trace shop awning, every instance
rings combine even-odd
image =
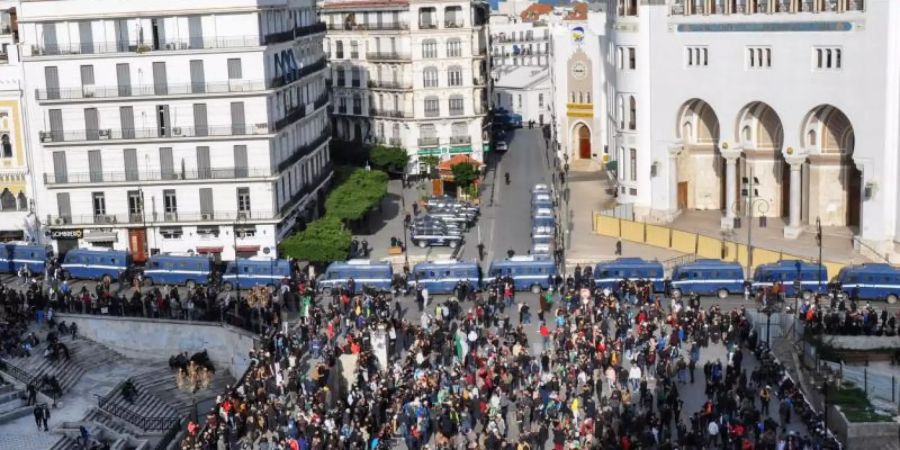
[[[255,253],[259,251],[260,247],[259,245],[240,245],[236,246],[236,251],[240,253]]]
[[[222,245],[217,247],[197,247],[196,249],[197,253],[201,254],[218,253],[223,253],[223,249]]]
[[[88,242],[117,242],[118,233],[114,232],[94,232],[84,235],[83,239]]]

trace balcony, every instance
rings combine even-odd
[[[400,110],[393,110],[372,108],[370,110],[370,116],[376,117],[387,118],[411,118],[413,114]]]
[[[433,118],[441,116],[440,115],[440,110],[438,109],[425,109],[424,112],[424,116],[429,118]]]
[[[433,20],[420,20],[419,25],[419,29],[437,29],[437,21],[432,19]]]
[[[324,106],[328,101],[328,96],[326,92],[323,92],[315,101],[312,106],[312,110],[307,111],[308,104],[300,104],[288,112],[286,116],[280,119],[275,122],[274,131],[279,131],[284,127],[301,119],[307,115]]]
[[[464,108],[450,108],[449,111],[449,115],[452,116],[463,116],[464,114]]]
[[[462,28],[464,25],[462,20],[450,19],[449,20],[445,20],[444,24],[444,28]]]
[[[62,44],[46,46],[33,45],[31,48],[32,56],[77,55],[82,54],[143,53],[192,50],[257,47],[262,44],[259,36],[208,37],[204,36],[185,39],[162,42],[155,49],[152,43],[136,42],[97,42],[73,44]]]
[[[274,176],[270,168],[232,168],[213,168],[202,170],[194,170],[173,172],[149,171],[145,170],[125,171],[79,172],[69,173],[58,178],[52,173],[44,173],[44,183],[49,186],[73,184],[128,183],[143,182],[166,181],[226,180],[256,178],[264,178]]]
[[[390,23],[374,23],[352,24],[345,24],[341,23],[337,24],[328,24],[328,30],[339,31],[397,31],[408,30],[410,26],[406,23],[398,22],[394,22]]]
[[[71,142],[128,140],[137,139],[171,139],[205,137],[266,135],[271,132],[268,126],[265,122],[252,125],[232,125],[196,127],[147,128],[125,129],[110,129],[63,131],[40,131],[41,142],[47,144]]]
[[[310,183],[308,183],[290,198],[280,209],[280,215],[283,216],[293,208],[295,204],[314,191],[331,177],[333,170],[333,166],[331,161],[321,168],[319,175]]]
[[[284,31],[267,34],[264,39],[264,44],[268,45],[283,42],[290,41],[294,39],[316,33],[326,32],[326,25],[320,22],[310,25],[301,27],[297,27],[291,30]]]
[[[158,86],[151,85],[125,86],[96,86],[85,88],[77,88],[50,90],[40,89],[35,90],[35,96],[38,101],[59,100],[75,100],[101,98],[136,97],[181,96],[211,94],[240,93],[265,91],[266,87],[263,81],[232,80],[227,82],[168,84],[162,89]]]
[[[146,211],[142,213],[102,214],[62,216],[54,216],[48,215],[48,224],[64,226],[71,225],[98,225],[131,224],[149,224],[159,225],[185,223],[212,223],[219,222],[232,223],[238,220],[275,220],[279,219],[279,214],[267,210],[253,211],[232,211],[217,210],[210,212],[154,212]]]
[[[317,139],[307,144],[298,146],[290,155],[289,157],[278,164],[278,171],[280,172],[285,170],[301,159],[314,151],[329,140],[331,136],[331,131],[330,127],[326,127]]]
[[[323,54],[319,59],[312,63],[302,67],[295,72],[278,75],[272,78],[272,87],[275,88],[280,87],[301,79],[309,75],[319,71],[325,69],[326,65],[326,58]]]
[[[368,83],[368,87],[372,89],[400,90],[407,90],[412,89],[412,84],[403,82],[393,81],[369,80]]]
[[[450,139],[450,145],[467,145],[471,143],[471,136],[451,136]]]
[[[366,54],[367,60],[372,61],[407,61],[411,60],[411,56],[409,53],[393,52],[370,52]]]
[[[473,80],[473,85],[476,87],[482,87],[486,85],[486,78],[480,77],[474,77]]]
[[[417,140],[419,147],[430,147],[439,146],[439,137],[421,137]]]

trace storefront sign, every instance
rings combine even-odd
[[[53,239],[79,239],[83,238],[83,229],[66,229],[64,230],[50,230],[50,237]]]
[[[470,154],[474,152],[471,146],[453,146],[451,147],[425,148],[417,150],[417,155],[421,156],[440,155]]]

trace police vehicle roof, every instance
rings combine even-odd
[[[818,264],[806,261],[798,260],[781,260],[776,262],[763,264],[756,267],[757,271],[762,270],[776,270],[780,269],[785,270],[792,270],[796,271],[799,263],[800,270],[817,270],[823,267]]]
[[[740,269],[742,268],[740,264],[736,262],[729,262],[713,259],[699,259],[692,262],[676,266],[677,269],[684,270],[711,269],[716,269],[729,268]]]
[[[466,268],[476,267],[477,265],[474,260],[468,261],[459,260],[451,259],[445,259],[439,260],[427,261],[421,262],[414,265],[414,270],[419,269],[435,268],[438,267],[445,268],[449,266],[468,267]]]
[[[612,261],[601,262],[597,264],[597,268],[604,267],[646,267],[651,266],[655,268],[662,268],[662,264],[657,261],[647,261],[641,258],[629,257],[619,258]]]
[[[849,271],[858,272],[867,271],[865,272],[880,273],[885,273],[894,274],[900,272],[900,268],[891,265],[886,263],[863,263],[863,264],[845,267],[844,269]]]

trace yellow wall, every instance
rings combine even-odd
[[[697,254],[699,257],[706,258],[720,259],[722,255],[722,242],[721,240],[705,236],[699,236],[697,242]]]
[[[677,230],[672,230],[672,237],[671,235],[672,244],[671,249],[684,253],[691,254],[695,253],[696,249],[697,235],[693,233],[689,233]]]
[[[624,239],[629,241],[642,243],[645,241],[644,232],[644,223],[625,220],[621,220],[621,237]]]
[[[620,226],[619,219],[611,217],[599,215],[596,215],[595,228],[595,232],[601,235],[615,237],[620,237]]]
[[[658,247],[669,248],[671,244],[670,239],[670,229],[662,226],[646,224],[646,243]]]

